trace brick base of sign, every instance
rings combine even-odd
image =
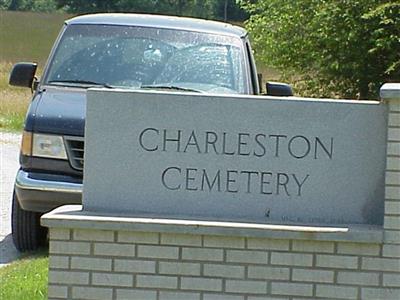
[[[234,300],[281,299],[396,299],[400,293],[400,260],[399,245],[382,243],[382,230],[368,228],[364,230],[358,229],[276,226],[264,230],[265,237],[261,237],[261,228],[235,223],[229,228],[229,223],[193,222],[162,220],[113,217],[99,217],[80,212],[55,212],[44,217],[43,223],[50,227],[49,299],[158,299],[190,299],[207,300],[230,299]],[[277,234],[291,238],[275,238]],[[214,230],[218,235],[210,234]]]
[[[387,161],[385,179],[385,211],[383,227],[351,227],[346,228],[289,226],[176,220],[151,219],[97,215],[82,211],[80,206],[65,207],[54,211],[42,217],[42,224],[50,229],[49,266],[49,299],[85,299],[108,300],[114,299],[165,300],[169,299],[224,300],[252,300],[349,299],[398,300],[400,292],[400,99],[390,100],[393,95],[388,93],[388,122]]]

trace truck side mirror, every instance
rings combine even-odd
[[[274,96],[293,96],[293,92],[291,86],[287,84],[278,82],[268,82],[267,81],[266,86],[267,95]]]
[[[27,87],[32,88],[33,81],[35,76],[35,74],[37,67],[37,63],[32,63],[22,62],[14,65],[12,70],[10,74],[9,83],[11,85],[23,87]]]

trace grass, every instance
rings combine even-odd
[[[64,14],[52,14],[28,12],[20,12],[0,11],[0,117],[0,130],[17,131],[22,130],[27,107],[31,98],[31,91],[26,88],[21,88],[13,87],[8,84],[8,80],[13,64],[20,61],[31,61],[39,63],[39,70],[36,74],[40,74],[48,55],[65,19],[72,16]]]
[[[48,269],[48,261],[47,254],[41,251],[41,253],[16,261],[11,264],[0,269],[0,281],[1,285],[0,296],[0,300],[13,300],[17,299],[22,300],[32,300],[47,299]]]
[[[27,12],[22,12],[0,11],[0,23],[1,27],[0,34],[0,61],[16,62],[21,61],[34,61],[42,65],[44,64],[55,40],[60,30],[65,19],[69,18],[71,15],[52,13],[54,14]]]
[[[31,96],[31,91],[26,88],[22,88],[12,87],[8,85],[8,76],[13,64],[10,62],[0,62],[0,130],[7,130],[16,131],[22,129],[27,107],[29,103]]]

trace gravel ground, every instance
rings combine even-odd
[[[14,182],[16,173],[19,167],[19,150],[21,135],[17,134],[0,131],[0,218],[0,267],[9,263],[18,258],[19,254],[13,244],[11,234],[11,202]]]

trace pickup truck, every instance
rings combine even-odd
[[[15,180],[12,211],[12,233],[14,244],[19,251],[34,250],[46,241],[46,231],[40,224],[40,215],[61,205],[81,203],[84,160],[84,132],[86,103],[85,92],[90,87],[139,89],[218,94],[260,94],[260,77],[257,73],[247,32],[242,28],[219,22],[177,17],[133,14],[96,14],[76,17],[66,21],[54,45],[40,81],[35,76],[37,63],[19,63],[14,66],[10,76],[10,84],[32,88],[33,96],[26,117],[20,152],[20,167]],[[267,95],[292,96],[291,86],[277,83],[267,83]]]

